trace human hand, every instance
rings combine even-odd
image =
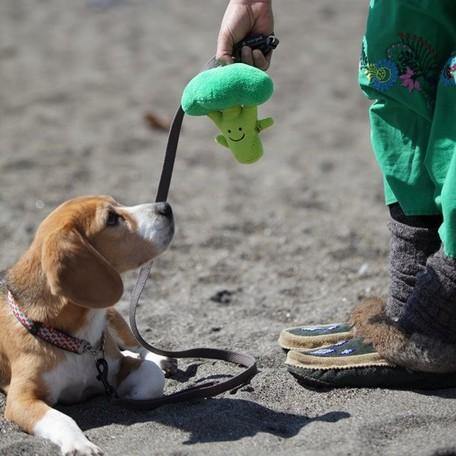
[[[218,37],[217,46],[216,59],[225,64],[233,63],[233,51],[234,45],[242,40],[247,36],[253,34],[258,34],[269,35],[274,32],[273,16],[271,0],[231,0],[228,5],[223,18]],[[265,70],[269,67],[271,56],[271,51],[265,57],[262,52],[257,49],[252,51],[251,47],[244,46],[241,51],[241,61],[245,63],[259,68]]]

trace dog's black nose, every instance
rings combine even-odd
[[[162,202],[161,203],[157,203],[155,206],[155,212],[160,215],[164,216],[168,218],[172,216],[172,209],[168,202]]]

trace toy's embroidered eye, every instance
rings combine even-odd
[[[229,135],[231,132],[231,130],[229,128],[228,131]]]
[[[109,226],[114,226],[118,225],[121,218],[119,214],[118,214],[112,210],[110,212],[109,210],[108,216],[106,221],[106,225]]]
[[[241,131],[242,131],[242,127],[239,127],[238,130]]]

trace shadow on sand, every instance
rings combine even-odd
[[[74,418],[83,430],[105,426],[113,423],[125,425],[130,425],[135,423],[151,421],[179,429],[190,434],[186,444],[232,441],[254,436],[259,433],[266,433],[283,438],[289,438],[295,436],[305,426],[316,421],[331,423],[350,417],[350,413],[339,411],[333,411],[316,417],[278,412],[248,400],[226,398],[210,399],[189,403],[165,406],[149,412],[138,412],[107,405],[106,400],[100,397],[92,400],[82,405],[63,407],[58,408]]]

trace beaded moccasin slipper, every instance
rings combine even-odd
[[[336,324],[311,325],[288,328],[283,330],[280,335],[278,342],[281,347],[285,350],[292,350],[309,349],[334,344],[340,341],[350,339],[353,335],[351,325],[344,323],[334,323]]]
[[[380,387],[402,389],[438,389],[456,386],[456,377],[455,373],[440,374],[414,371],[391,364],[377,353],[372,345],[367,343],[360,336],[345,340],[341,340],[332,345],[322,347],[312,350],[304,350],[300,351],[294,350],[288,352],[286,364],[289,371],[303,386],[320,387]]]

